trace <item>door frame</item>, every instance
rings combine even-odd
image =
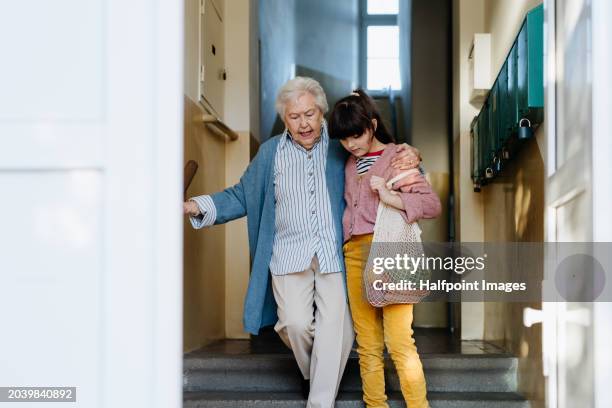
[[[591,50],[592,60],[591,83],[597,85],[592,87],[592,129],[585,146],[557,170],[557,74],[557,48],[556,0],[545,0],[545,21],[546,115],[547,120],[546,149],[547,198],[546,207],[545,234],[547,242],[557,242],[555,209],[581,194],[588,194],[592,222],[588,227],[588,239],[593,242],[612,242],[612,214],[609,210],[609,204],[612,200],[612,183],[606,179],[612,172],[612,144],[608,132],[612,127],[612,116],[609,111],[612,104],[612,81],[609,74],[612,70],[612,57],[606,40],[612,37],[612,3],[606,0],[585,0],[591,6]],[[558,352],[558,347],[564,348],[566,316],[569,310],[567,302],[543,302],[543,367],[546,380],[546,406],[550,408],[565,407],[565,401],[559,399],[559,381],[563,381],[565,359]],[[612,357],[608,351],[612,328],[609,322],[612,315],[612,303],[595,302],[587,306],[591,319],[587,323],[593,330],[593,407],[600,408],[612,406],[612,393],[609,388],[612,378],[609,369]],[[570,174],[581,176],[571,178]]]

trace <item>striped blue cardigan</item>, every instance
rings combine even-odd
[[[256,335],[262,327],[275,324],[277,320],[276,305],[273,295],[269,270],[275,233],[275,198],[273,181],[275,157],[278,143],[282,135],[277,135],[262,144],[258,152],[237,184],[211,196],[216,208],[217,213],[215,224],[221,224],[247,215],[248,235],[252,268],[244,308],[243,322],[246,330]],[[331,139],[328,147],[326,167],[326,179],[335,228],[337,249],[341,262],[344,276],[345,272],[342,247],[343,241],[342,217],[345,205],[344,198],[344,168],[348,154],[337,140]]]

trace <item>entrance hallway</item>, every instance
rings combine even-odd
[[[285,127],[273,104],[281,84],[297,75],[308,75],[322,83],[331,103],[360,86],[371,94],[396,137],[420,149],[423,171],[442,202],[442,216],[421,224],[425,241],[469,243],[539,243],[554,249],[558,243],[601,243],[605,257],[612,255],[612,137],[612,0],[23,0],[0,2],[0,273],[0,407],[43,406],[32,401],[8,401],[8,387],[18,388],[23,399],[32,399],[27,391],[69,390],[74,398],[49,405],[60,408],[301,407],[296,367],[287,349],[270,333],[251,339],[243,324],[243,305],[251,274],[247,218],[194,231],[182,208],[185,198],[214,193],[236,184],[262,144]],[[415,306],[413,322],[433,407],[612,408],[612,301],[572,302],[570,296],[524,302],[427,302]],[[362,407],[355,353],[347,368],[338,407]],[[611,266],[602,280],[583,267],[574,269],[577,289],[612,292]],[[515,256],[513,261],[494,264],[509,281],[532,258]],[[388,386],[392,407],[403,407],[394,370],[388,360]],[[557,282],[554,264],[529,275],[530,283]]]
[[[206,14],[211,26],[228,46],[223,48],[227,79],[208,78],[208,92],[200,93],[198,26],[200,19],[198,0],[186,0],[185,119],[185,160],[196,160],[201,166],[187,195],[209,194],[235,184],[260,145],[285,128],[273,105],[280,86],[295,75],[311,76],[321,83],[331,103],[361,86],[372,94],[398,139],[420,148],[427,177],[442,202],[442,216],[421,223],[424,240],[482,243],[612,242],[611,185],[607,179],[612,172],[612,145],[610,141],[612,94],[609,43],[612,12],[609,0],[404,0],[381,16],[367,12],[367,5],[378,1],[264,0],[249,2],[206,0],[215,13]],[[420,334],[433,328],[452,333],[449,341],[498,345],[513,363],[508,373],[512,386],[507,390],[527,400],[530,408],[612,407],[607,383],[612,383],[607,342],[612,335],[608,325],[612,311],[607,303],[533,302],[479,302],[421,303],[414,308],[414,326]],[[234,394],[209,387],[206,396],[191,393],[209,380],[223,389],[222,372],[234,375],[225,362],[261,361],[274,367],[284,358],[277,353],[256,358],[257,345],[243,329],[241,317],[250,268],[245,218],[197,232],[184,223],[184,305],[183,350],[186,354],[186,404],[239,405]],[[249,375],[249,381],[239,381],[239,396],[261,407],[303,403],[266,400],[249,388],[250,380],[279,392],[297,391],[290,365],[277,372],[270,370]],[[426,379],[432,393],[445,391],[435,383],[446,374],[469,378],[474,373],[463,366],[437,365],[439,356],[425,353],[429,344],[421,337],[416,340],[424,355]],[[372,58],[397,36],[398,52],[390,55],[385,67],[399,70],[376,77],[368,67],[368,29],[381,35],[371,48]],[[237,137],[221,137],[206,124],[192,120],[204,107],[210,101],[223,122],[236,131]],[[247,348],[242,360],[206,355],[213,344]],[[528,277],[530,286],[554,280],[554,270],[542,267]],[[509,280],[517,275],[510,265],[532,260],[518,257],[513,262],[501,262],[496,266]],[[451,387],[446,392],[460,392],[458,406],[471,407],[477,399]],[[207,363],[220,361],[218,371],[190,370],[191,364]],[[357,404],[350,393],[359,387],[347,379],[341,396]],[[221,53],[218,45],[215,57],[208,55],[217,70]],[[380,83],[399,83],[401,89],[384,89]],[[346,376],[356,378],[354,357]],[[192,360],[192,353],[205,353],[205,358]],[[456,361],[481,361],[473,355]],[[510,398],[508,404],[525,404]]]
[[[297,373],[297,366],[292,355],[272,330],[248,340],[221,340],[184,355],[184,408],[199,408],[304,407],[306,403],[300,392],[300,379]],[[507,353],[500,347],[490,342],[479,340],[462,340],[457,336],[449,335],[446,329],[428,329],[416,328],[414,336],[423,364],[427,380],[428,398],[432,408],[526,408],[530,405],[517,391],[517,358]],[[363,407],[357,354],[353,349],[341,384],[336,408]],[[390,357],[385,355],[386,388],[390,407],[404,407],[397,376]]]

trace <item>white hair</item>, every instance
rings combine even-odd
[[[315,99],[316,106],[320,109],[323,114],[327,113],[328,109],[328,105],[325,93],[319,82],[312,78],[308,77],[302,77],[298,76],[286,82],[281,88],[277,96],[275,106],[278,113],[282,119],[284,119],[286,107],[289,102],[295,100],[304,93],[307,92],[311,94]]]

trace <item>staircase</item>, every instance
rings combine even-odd
[[[306,407],[300,392],[300,380],[297,374],[297,367],[293,357],[279,341],[267,335],[266,340],[252,341],[222,341],[186,355],[184,362],[184,408],[234,408],[267,407],[289,408]],[[415,337],[424,368],[431,408],[528,408],[529,404],[517,391],[517,358],[485,342],[462,342],[439,331],[417,330]],[[336,408],[363,407],[357,354],[353,351],[347,365],[336,404]],[[399,381],[390,358],[386,357],[386,380],[390,407],[405,407],[400,391]]]

